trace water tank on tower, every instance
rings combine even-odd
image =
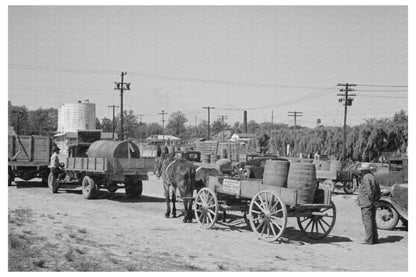
[[[91,103],[87,100],[86,99],[84,103],[80,101],[76,103],[66,103],[61,106],[58,110],[58,133],[72,132],[76,132],[79,130],[96,130],[96,113],[95,104]]]

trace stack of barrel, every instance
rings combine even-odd
[[[296,189],[298,192],[298,203],[312,203],[314,198],[317,180],[316,177],[316,169],[314,164],[310,160],[304,161],[300,159],[292,158],[287,159],[273,160],[266,160],[263,178],[263,184],[268,185],[282,187],[286,187],[292,189]]]

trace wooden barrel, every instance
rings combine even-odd
[[[310,163],[291,163],[289,169],[287,187],[293,189],[298,189],[298,203],[312,203],[313,201],[317,182],[316,177],[316,172],[315,165]]]
[[[299,162],[304,163],[313,163],[314,160],[312,159],[301,159],[301,161]]]
[[[268,185],[282,187],[287,187],[287,180],[289,169],[290,164],[289,161],[285,160],[267,160],[265,163],[264,171],[263,176],[263,184]]]
[[[212,154],[210,158],[211,163],[214,164],[217,162],[218,158],[219,155],[213,154]]]
[[[328,170],[333,171],[340,171],[342,168],[342,162],[340,161],[335,160],[331,160],[330,163],[330,169]]]
[[[201,157],[202,164],[203,163],[210,163],[210,155],[206,154],[202,154]]]
[[[227,152],[225,148],[224,147],[221,151],[221,159],[226,159],[227,157]]]
[[[320,170],[330,170],[330,161],[320,161]]]

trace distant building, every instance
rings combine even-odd
[[[248,143],[252,141],[256,140],[256,134],[246,133],[234,133],[230,138],[229,140],[235,142],[241,142]]]
[[[145,139],[147,143],[154,143],[159,144],[164,142],[168,144],[172,144],[177,145],[181,140],[180,138],[170,135],[152,135]]]

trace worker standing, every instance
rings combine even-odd
[[[50,171],[53,177],[48,184],[49,187],[55,194],[58,190],[57,180],[59,179],[59,174],[63,172],[62,168],[62,165],[59,160],[59,156],[60,148],[55,145],[53,148],[53,153],[50,160]]]
[[[379,199],[381,194],[379,185],[377,179],[373,173],[375,169],[368,163],[363,163],[359,169],[358,169],[361,174],[362,178],[361,183],[359,186],[358,200],[358,204],[361,209],[362,219],[365,231],[366,237],[363,243],[368,244],[373,244],[378,243],[378,236],[376,220],[376,204]]]

